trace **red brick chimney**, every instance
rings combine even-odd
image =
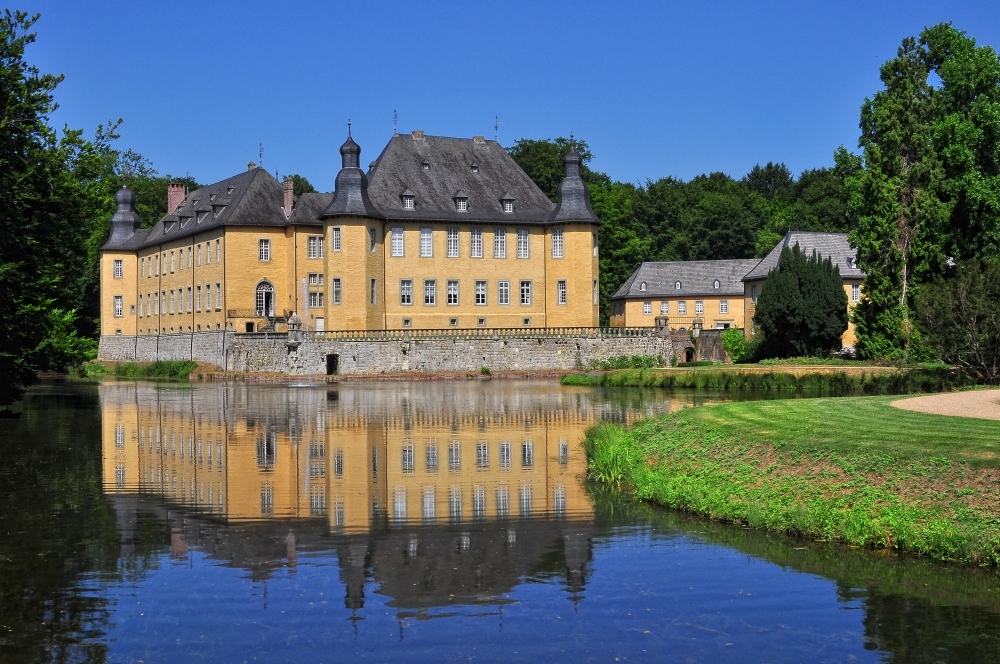
[[[291,216],[294,202],[294,179],[290,176],[286,176],[283,183],[283,196],[284,212],[287,218]]]
[[[167,202],[167,214],[171,214],[175,212],[177,208],[185,198],[186,193],[184,184],[178,183],[168,183]]]

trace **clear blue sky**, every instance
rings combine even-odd
[[[574,134],[588,142],[596,156],[592,166],[619,180],[638,181],[670,175],[684,178],[719,169],[738,178],[758,162],[783,161],[794,171],[830,164],[837,145],[857,146],[859,105],[880,87],[878,65],[893,56],[902,39],[934,23],[951,20],[983,44],[1000,47],[1000,1],[905,2],[568,2],[564,3],[324,2],[82,2],[45,0],[20,7],[42,15],[28,58],[44,71],[67,75],[56,96],[61,105],[53,121],[89,131],[111,118],[124,117],[121,144],[147,156],[158,171],[213,182],[243,170],[264,143],[264,166],[272,172],[304,174],[319,190],[332,190],[349,117],[366,165],[392,136],[393,109],[398,111],[400,133],[419,128],[436,135],[493,137],[494,116],[500,117],[500,142]]]

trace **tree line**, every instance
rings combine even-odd
[[[738,179],[717,171],[685,181],[671,176],[639,183],[621,182],[588,167],[593,155],[585,141],[575,141],[595,210],[600,218],[601,323],[608,324],[610,296],[643,261],[688,260],[762,257],[789,230],[848,232],[866,276],[863,300],[853,313],[859,336],[858,351],[865,357],[940,359],[952,362],[983,362],[958,353],[947,341],[956,337],[974,339],[973,358],[996,357],[1000,343],[977,325],[979,309],[943,327],[937,314],[963,293],[954,280],[964,277],[972,284],[997,277],[1000,271],[992,268],[1000,248],[1000,62],[995,51],[946,23],[904,40],[896,56],[880,68],[884,88],[863,102],[860,117],[859,155],[841,147],[834,152],[831,165],[794,174],[782,163],[766,162]],[[141,224],[149,227],[166,213],[167,184],[178,181],[197,189],[196,179],[158,173],[141,153],[117,147],[120,119],[98,127],[91,139],[78,129],[55,130],[50,123],[61,76],[44,73],[24,59],[38,16],[7,9],[0,17],[0,201],[0,369],[0,406],[17,400],[39,371],[60,371],[94,356],[99,328],[99,248],[107,238],[115,191],[126,183],[136,194]],[[548,196],[554,200],[569,139],[520,139],[508,151]],[[306,178],[294,175],[296,194],[314,190]],[[963,306],[994,301],[965,297]]]

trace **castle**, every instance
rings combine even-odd
[[[282,183],[252,163],[247,171],[191,192],[176,184],[168,190],[168,213],[151,228],[141,229],[132,191],[119,189],[109,238],[101,250],[101,336],[162,336],[221,330],[243,333],[277,329],[295,313],[305,331],[356,330],[597,327],[598,323],[598,219],[591,206],[578,152],[571,149],[564,159],[565,174],[553,204],[496,141],[427,136],[421,131],[394,136],[366,172],[360,166],[360,148],[348,131],[334,193],[294,194],[291,178]]]

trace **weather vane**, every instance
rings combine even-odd
[[[498,132],[500,124],[501,124],[498,118],[498,116],[495,116],[495,122],[494,126],[495,132],[495,141],[498,142]]]
[[[262,169],[263,167],[263,157],[264,149],[262,143],[260,143],[259,146],[259,164]]]
[[[397,135],[397,128],[398,114],[396,110],[397,109],[394,109],[393,114],[393,136]]]

